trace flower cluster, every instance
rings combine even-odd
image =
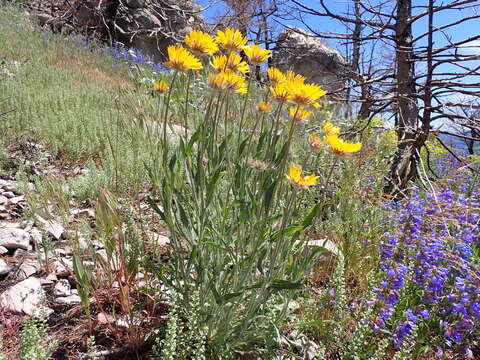
[[[386,234],[386,238],[379,246],[383,279],[374,290],[377,298],[370,304],[378,307],[378,315],[370,322],[375,331],[390,326],[395,327],[393,337],[394,346],[399,348],[415,327],[422,324],[431,331],[436,331],[438,336],[444,339],[444,344],[467,344],[473,340],[480,326],[480,269],[477,256],[479,248],[479,230],[480,210],[476,197],[468,198],[462,195],[456,195],[448,189],[436,194],[428,194],[423,199],[416,191],[407,202],[394,204],[390,221],[398,223],[397,230]]]
[[[336,126],[329,122],[326,122],[323,127],[325,135],[325,139],[321,140],[318,136],[316,132],[311,132],[309,143],[311,147],[315,150],[321,150],[324,145],[328,145],[331,152],[337,155],[342,156],[351,154],[357,152],[361,149],[362,145],[361,143],[350,143],[342,139],[338,136],[340,133],[340,128]]]

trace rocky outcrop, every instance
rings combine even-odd
[[[157,61],[164,59],[165,50],[168,45],[181,41],[185,34],[194,29],[201,29],[206,27],[205,23],[200,14],[201,8],[191,0],[62,0],[31,0],[27,2],[31,8],[35,9],[42,25],[49,25],[56,30],[65,29],[69,30],[82,31],[86,30],[89,34],[120,42],[129,47],[134,47],[143,54],[149,56]]]
[[[272,58],[272,64],[282,70],[292,70],[307,77],[310,82],[317,83],[330,92],[337,92],[345,86],[346,79],[345,77],[346,61],[337,50],[331,48],[319,38],[300,29],[296,28],[286,28],[280,35],[277,41],[277,45]],[[334,99],[342,94],[331,94]]]
[[[116,39],[125,44],[139,50],[144,54],[152,57],[156,60],[163,60],[166,48],[169,45],[183,41],[184,36],[192,30],[205,28],[205,24],[202,17],[199,15],[201,8],[192,1],[188,0],[179,1],[169,0],[156,1],[148,0],[131,0],[122,2],[118,9],[115,20],[114,32]]]

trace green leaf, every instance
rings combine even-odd
[[[305,218],[302,225],[304,229],[312,224],[313,219],[316,217],[319,211],[320,205],[320,203],[317,203],[311,210],[309,213]]]
[[[274,280],[270,286],[269,285],[269,289],[276,290],[289,290],[298,289],[302,288],[303,285],[302,285],[301,281],[294,282],[286,280]]]
[[[264,209],[267,214],[271,206],[271,204],[276,187],[276,182],[272,182],[268,187],[264,195]]]
[[[300,234],[304,229],[304,227],[302,226],[290,226],[284,230],[284,236],[296,236]]]
[[[151,207],[160,217],[164,222],[167,222],[167,219],[164,212],[160,209],[153,199],[149,196],[147,197],[147,201]]]
[[[169,164],[169,168],[172,173],[173,172],[177,159],[176,153],[175,152],[170,160]]]
[[[215,172],[213,176],[210,180],[207,186],[206,199],[206,205],[208,206],[213,198],[213,194],[215,190],[217,184],[223,173],[221,168],[219,166]]]
[[[201,131],[199,130],[197,130],[192,136],[189,141],[186,147],[185,151],[185,155],[188,156],[189,156],[193,154],[193,147],[195,143],[199,140],[201,135]]]

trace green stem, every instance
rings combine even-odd
[[[273,150],[274,142],[274,138],[277,134],[280,121],[280,118],[281,110],[283,106],[284,102],[280,102],[278,107],[274,116],[274,120],[270,129],[268,148],[267,146],[268,152],[274,151]]]
[[[247,93],[245,94],[245,98],[242,111],[241,117],[239,125],[238,142],[238,146],[237,144],[238,149],[238,153],[240,151],[241,137],[243,126],[247,105],[248,99],[248,94],[249,96],[251,86],[252,78],[251,74],[250,73],[249,77],[247,89]]]
[[[185,142],[187,138],[188,116],[188,108],[189,94],[191,78],[191,74],[188,74],[186,93],[185,107],[184,114],[184,124],[185,140]]]
[[[174,83],[176,79],[178,72],[179,71],[175,71],[174,74],[173,78],[171,82],[166,102],[164,117],[163,128],[163,140],[164,146],[166,149],[167,145],[166,134],[167,120],[170,102],[172,92]]]

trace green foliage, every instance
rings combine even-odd
[[[20,337],[19,360],[48,360],[55,350],[57,346],[57,341],[50,341],[46,332],[47,326],[46,322],[44,320],[32,318],[28,318],[23,321],[23,326]]]
[[[378,265],[374,246],[385,227],[378,207],[381,194],[380,184],[393,143],[379,138],[369,127],[362,138],[365,150],[361,156],[339,158],[325,149],[315,154],[308,145],[308,134],[336,115],[331,104],[325,103],[308,124],[292,122],[285,104],[277,105],[273,114],[260,114],[256,108],[256,100],[266,98],[267,89],[251,84],[249,96],[210,91],[204,74],[179,74],[165,79],[172,85],[169,95],[153,95],[137,77],[135,86],[128,75],[120,75],[112,60],[64,41],[62,37],[34,30],[31,26],[20,26],[26,20],[9,7],[0,8],[0,48],[5,49],[2,60],[15,72],[15,78],[0,82],[0,98],[8,97],[8,104],[0,107],[22,109],[9,115],[0,127],[4,135],[23,134],[47,145],[62,163],[88,167],[87,175],[61,179],[34,178],[38,192],[28,197],[32,215],[41,208],[68,217],[71,201],[96,207],[96,222],[91,235],[105,248],[103,256],[96,252],[93,265],[84,261],[95,251],[81,248],[78,239],[72,239],[73,263],[79,295],[88,318],[90,314],[90,297],[98,288],[120,286],[115,303],[129,316],[145,304],[133,304],[131,288],[137,290],[137,275],[144,270],[151,277],[143,290],[151,300],[171,302],[164,339],[157,342],[156,355],[162,359],[195,359],[276,358],[283,328],[289,319],[291,302],[311,290],[304,284],[323,248],[307,246],[310,239],[330,239],[339,249],[340,255],[330,282],[330,271],[323,268],[327,280],[337,292],[339,305],[331,308],[321,301],[313,301],[317,309],[302,309],[310,323],[307,327],[322,343],[318,358],[328,358],[334,348],[347,359],[362,359],[363,355],[381,359],[388,344],[381,342],[378,347],[362,348],[371,334],[368,326],[360,325],[351,331],[351,321],[360,323],[370,316],[368,310],[353,319],[344,309],[351,299],[366,290],[367,279]],[[290,161],[302,165],[306,174],[320,174],[319,186],[307,190],[290,184],[285,177]],[[157,231],[160,226],[169,231],[168,263],[146,240],[149,231]],[[159,218],[144,220],[140,202],[147,188],[151,206]],[[175,133],[169,127],[179,124],[186,126]],[[119,272],[124,278],[117,282]]]

